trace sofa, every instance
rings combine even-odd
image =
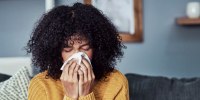
[[[200,78],[184,78],[180,79],[174,78],[170,78],[158,76],[151,76],[143,75],[132,73],[128,73],[124,75],[128,78],[129,86],[130,100],[200,100]],[[15,87],[14,86],[16,82],[16,78],[23,80],[24,84],[21,84],[21,80],[17,80],[17,83],[20,83],[22,86],[19,90],[27,91],[27,85],[31,78],[29,78],[35,75],[39,71],[36,69],[32,70],[31,67],[30,62],[31,62],[29,57],[16,57],[12,58],[0,58],[0,89],[4,91],[1,91],[0,92],[0,100],[5,100],[1,98],[5,98],[9,92],[14,92],[10,90],[7,86]],[[27,94],[18,94],[22,92],[16,91],[17,95],[11,96],[6,97],[11,99],[4,99],[7,100],[11,100],[14,98],[20,98],[20,100],[27,100],[26,98]],[[5,96],[2,96],[3,92],[4,92]],[[2,82],[3,83],[5,87],[2,86]],[[21,67],[23,66],[28,66],[26,67]],[[26,77],[29,75],[30,75],[30,77]],[[18,72],[18,74],[14,73]],[[4,81],[7,80],[9,81]]]
[[[130,100],[200,100],[200,78],[185,78],[179,79],[175,78],[171,78],[156,76],[149,76],[136,74],[132,73],[129,73],[125,75],[127,77],[129,84],[129,88]]]
[[[179,79],[175,78],[171,78],[156,76],[150,76],[137,74],[131,73],[125,74],[126,78],[127,77],[129,84],[129,90],[130,100],[200,100],[200,78],[185,78]],[[19,89],[17,90],[20,90],[25,89],[22,91],[27,91],[27,85],[30,80],[29,79],[31,78],[25,78],[29,73],[28,69],[24,68],[22,68],[19,72],[21,73],[16,74],[12,77],[9,75],[4,74],[0,74],[0,82],[1,83],[4,82],[5,86],[7,86],[11,85],[13,88],[15,82],[13,83],[9,82],[14,80],[20,76],[20,78],[23,78],[23,83],[26,79],[26,84],[25,84]],[[5,87],[4,91],[3,92],[11,92],[12,89],[8,89]],[[21,100],[26,100],[27,93],[22,98],[21,96]],[[15,98],[20,96],[22,95],[15,95],[15,97]],[[1,99],[6,96],[0,96]],[[14,98],[9,98],[11,99],[4,99],[6,100],[10,100]],[[0,88],[2,89],[3,88],[0,84]],[[1,92],[0,90],[0,94],[2,94],[2,90]],[[14,96],[8,96],[10,97],[14,97]],[[6,82],[9,78],[9,81]],[[16,83],[20,83],[22,82],[18,82]]]
[[[30,57],[0,57],[0,100],[27,100],[28,86],[29,83],[31,78],[34,74],[33,75],[33,70],[31,65],[31,61]]]

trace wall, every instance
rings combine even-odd
[[[127,48],[125,52],[124,58],[121,63],[118,64],[119,69],[124,73],[128,73],[129,72],[133,73],[137,73],[149,75],[159,75],[171,77],[187,77],[200,76],[200,31],[200,26],[192,27],[186,27],[180,26],[175,23],[175,19],[178,17],[181,17],[185,15],[185,10],[187,2],[191,1],[193,0],[143,0],[144,18],[144,42],[136,44],[126,44]],[[196,1],[200,1],[200,0],[196,0]]]
[[[193,0],[143,0],[144,28],[144,41],[141,43],[126,43],[127,48],[128,49],[124,50],[125,54],[121,62],[118,63],[117,68],[124,73],[136,73],[148,75],[158,75],[172,77],[189,77],[200,76],[200,38],[200,26],[188,27],[178,26],[175,22],[175,18],[180,17],[185,15],[185,9],[187,2],[191,1]],[[0,55],[1,57],[8,56],[24,56],[25,52],[21,50],[29,38],[30,33],[32,30],[33,24],[42,13],[44,10],[44,2],[39,0],[30,1],[26,0],[13,1],[9,0],[0,0],[0,44],[1,48]],[[72,4],[78,0],[58,0],[55,5],[68,4]],[[81,0],[77,1],[82,2]]]
[[[21,56],[27,56],[25,50],[23,49],[30,37],[34,24],[39,18],[45,10],[45,2],[41,0],[0,0],[0,57],[4,57]]]

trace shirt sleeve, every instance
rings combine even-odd
[[[64,100],[76,100],[65,95],[63,99]]]
[[[85,96],[81,96],[77,99],[80,100],[96,100],[93,92],[91,92],[91,93]],[[65,95],[63,100],[75,100],[71,98]]]
[[[85,96],[81,96],[80,95],[79,100],[96,100],[93,92],[91,92],[91,93]]]

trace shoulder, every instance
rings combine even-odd
[[[109,81],[110,81],[106,90],[107,93],[112,93],[117,95],[112,95],[114,96],[113,98],[121,100],[129,100],[129,92],[128,81],[124,74],[123,74],[119,71],[115,69],[112,73],[110,73],[109,77]]]
[[[50,78],[46,78],[47,72],[48,71],[43,71],[45,72],[42,72],[38,74],[32,78],[29,84],[28,90],[30,91],[28,92],[35,92],[35,90],[40,91],[40,92],[43,91],[43,92],[49,89],[48,88],[50,85],[51,87],[51,85],[56,83],[56,81],[49,77]]]
[[[115,94],[117,95],[113,95],[111,96],[115,96],[118,95],[122,93],[122,94],[127,95],[128,93],[128,83],[127,79],[121,72],[116,69],[115,68],[112,72],[106,75],[106,78],[103,79],[98,82],[95,88],[95,91],[104,91],[105,96],[106,95],[105,97],[109,97],[112,95],[109,94]]]
[[[110,83],[113,83],[117,85],[118,84],[119,85],[128,86],[128,81],[124,74],[122,74],[119,70],[115,69],[114,68],[113,72],[109,73],[106,77],[108,77],[104,80],[107,81]]]
[[[43,71],[45,72],[42,72],[33,77],[30,82],[29,86],[35,86],[33,87],[37,86],[41,86],[44,87],[49,84],[56,82],[56,81],[49,77],[48,78],[46,77],[47,73],[47,71]]]
[[[47,72],[45,71],[43,72],[42,72],[38,74],[31,79],[31,83],[32,82],[44,81],[46,78]]]
[[[42,72],[38,74],[32,78],[29,84],[28,91],[28,100],[46,100],[47,98],[48,93],[48,89],[47,89],[48,87],[49,79],[46,78],[46,76],[47,72]]]
[[[114,68],[113,72],[111,72],[108,76],[109,79],[112,79],[116,81],[123,82],[125,81],[126,83],[127,79],[124,74],[122,74],[119,70],[115,69]]]

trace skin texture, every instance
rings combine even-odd
[[[79,96],[84,96],[92,92],[92,87],[94,83],[95,77],[94,73],[92,69],[92,67],[87,60],[83,58],[80,65],[78,65],[76,60],[74,59],[73,59],[67,64],[66,65],[61,75],[60,79],[62,83],[63,87],[64,85],[65,94],[69,97],[76,99],[78,99]],[[70,56],[77,52],[85,52],[92,61],[92,59],[93,49],[90,47],[88,41],[85,40],[81,41],[77,40],[76,37],[72,37],[72,38],[68,43],[68,47],[63,48],[62,52],[61,53],[63,60],[63,62],[67,60]],[[69,44],[72,42],[73,42],[73,45]]]

